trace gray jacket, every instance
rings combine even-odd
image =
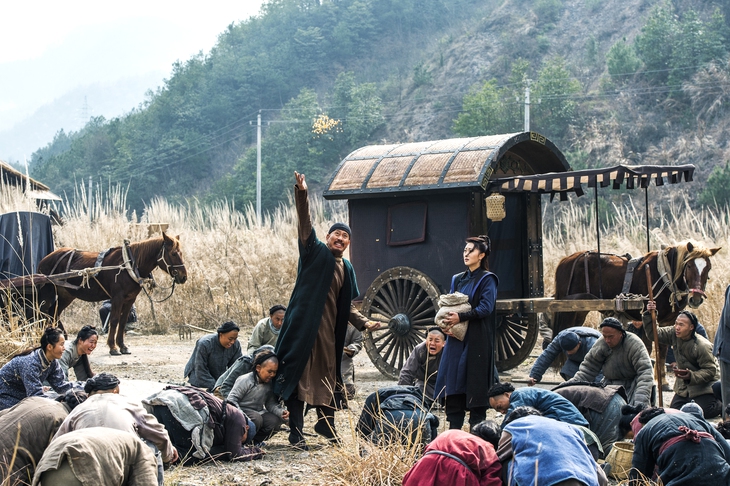
[[[673,327],[660,327],[657,331],[659,343],[671,346],[674,352],[678,369],[689,369],[691,373],[689,381],[677,378],[674,385],[674,393],[679,396],[692,398],[702,395],[713,393],[712,384],[720,379],[718,366],[712,353],[712,344],[706,339],[697,333],[687,341],[677,338]],[[654,339],[653,326],[643,326],[650,341]]]
[[[249,340],[247,348],[247,354],[251,354],[258,348],[264,345],[268,345],[275,346],[279,335],[277,331],[275,334],[270,317],[259,320],[252,332],[252,334]]]
[[[263,414],[266,411],[270,412],[281,418],[285,409],[274,396],[272,383],[263,383],[259,380],[255,370],[239,377],[236,381],[228,396],[227,400],[236,406],[244,412],[251,411]]]
[[[353,353],[351,357],[343,351],[341,366],[341,371],[344,384],[354,384],[354,372],[353,359],[360,351],[362,347],[363,337],[362,332],[358,331],[353,325],[348,323],[348,325],[344,345],[345,349],[350,349]]]
[[[441,359],[443,350],[434,356],[430,355],[426,346],[426,341],[417,345],[413,350],[401,369],[399,376],[398,385],[416,386],[423,393],[425,384],[425,395],[430,399],[434,399],[434,388]]]
[[[592,382],[601,371],[604,376],[604,383],[611,385],[622,385],[627,392],[629,404],[650,404],[653,382],[652,367],[650,358],[645,346],[639,337],[628,332],[616,347],[610,348],[602,337],[598,339],[585,358],[576,374],[569,382],[576,382],[581,381]]]
[[[69,369],[73,367],[77,381],[85,381],[91,377],[87,373],[83,363],[82,358],[78,353],[76,344],[71,340],[65,342],[63,355],[58,361],[59,364],[66,380],[69,380]]]
[[[220,343],[217,332],[203,336],[196,342],[194,350],[184,369],[184,377],[189,379],[190,385],[212,391],[218,378],[241,356],[241,346],[238,340],[229,348],[224,348]]]
[[[730,285],[726,288],[725,295],[725,303],[720,318],[714,340],[714,355],[718,357],[719,360],[730,364]]]

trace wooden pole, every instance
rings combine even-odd
[[[664,364],[660,362],[658,334],[656,316],[656,310],[652,308],[651,312],[655,357],[655,375],[658,385],[658,391],[657,391],[659,407],[663,407],[663,395],[662,391],[663,383],[663,368]],[[648,293],[650,301],[654,301],[653,290],[649,265],[645,265],[646,281],[647,281]]]

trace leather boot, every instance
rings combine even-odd
[[[289,425],[290,429],[289,440],[288,438],[290,444],[301,449],[308,450],[303,434],[304,418],[304,402],[296,398],[291,398],[285,401],[285,404],[289,413]]]
[[[339,444],[339,439],[335,427],[335,417],[333,408],[320,406],[321,407],[316,407],[317,417],[317,421],[314,427],[314,431],[318,434],[326,438],[331,444],[335,445]]]

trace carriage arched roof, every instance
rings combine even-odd
[[[345,199],[375,197],[389,193],[465,191],[485,190],[491,178],[513,175],[530,175],[551,172],[563,172],[570,169],[564,155],[550,140],[536,132],[506,134],[399,144],[365,146],[354,151],[341,161],[324,192],[324,197],[331,199]]]

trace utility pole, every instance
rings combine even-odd
[[[89,176],[88,193],[88,203],[89,221],[93,223],[92,212],[92,176]]]
[[[261,215],[261,110],[259,110],[257,118],[257,169],[256,192],[256,207],[257,225],[261,226],[262,222]]]
[[[88,122],[90,118],[90,110],[87,99],[87,98],[86,94],[84,97],[84,101],[82,107],[80,111],[80,116],[82,124],[82,127],[86,125]]]
[[[530,88],[531,80],[526,78],[525,94],[525,98],[524,102],[525,106],[524,113],[524,132],[530,132]]]

